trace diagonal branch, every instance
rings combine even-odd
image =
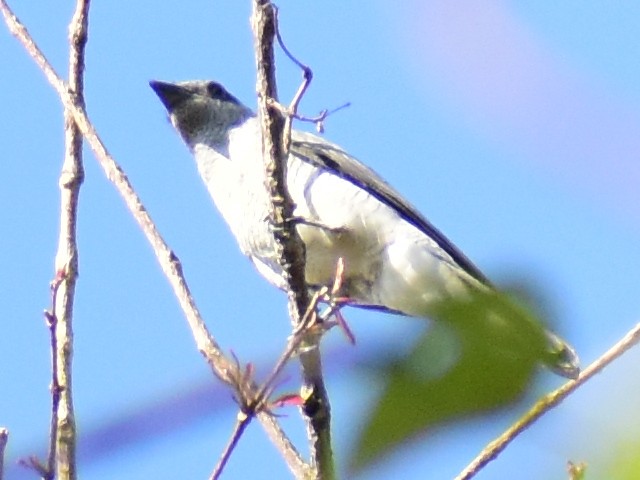
[[[266,186],[272,201],[270,220],[278,252],[278,257],[288,289],[290,315],[295,328],[301,321],[310,304],[310,299],[305,280],[305,250],[294,224],[290,219],[294,218],[294,206],[286,187],[286,159],[288,155],[288,138],[290,124],[281,112],[273,104],[277,99],[273,45],[276,32],[275,9],[269,0],[253,0],[252,23],[256,45],[258,112],[261,124],[263,154],[267,179]],[[335,478],[330,432],[330,405],[323,378],[320,352],[318,347],[319,337],[309,340],[312,348],[305,349],[300,355],[304,383],[303,388],[305,403],[303,408],[312,452],[312,466],[317,469],[316,478],[329,479]]]
[[[227,383],[238,373],[234,362],[225,355],[208,330],[197,308],[183,275],[180,262],[163,239],[125,174],[108,151],[88,117],[83,105],[70,93],[66,84],[56,73],[23,25],[10,9],[5,0],[0,0],[0,8],[10,33],[17,38],[44,74],[48,81],[56,91],[66,109],[72,114],[78,128],[87,142],[108,179],[113,183],[152,247],[160,265],[172,288],[185,315],[198,349],[205,358],[215,375]],[[273,416],[265,411],[256,415],[272,441],[281,452],[291,471],[299,478],[308,477],[309,468],[286,436]]]
[[[593,363],[583,370],[577,379],[569,381],[559,388],[544,397],[539,401],[519,420],[501,435],[493,441],[457,476],[454,480],[469,480],[482,470],[488,463],[496,459],[499,454],[519,435],[550,410],[558,406],[563,400],[596,374],[600,372],[608,365],[628,350],[640,342],[640,323],[633,328],[618,342]]]
[[[251,417],[239,411],[233,433],[219,461],[211,475],[209,480],[218,480],[220,477],[231,455],[244,431],[249,424]]]
[[[187,315],[187,320],[195,335],[198,349],[205,357],[217,375],[224,381],[228,381],[228,371],[235,369],[233,363],[223,356],[222,351],[209,332],[197,308],[182,274],[180,262],[163,239],[123,171],[110,154],[90,121],[82,104],[69,92],[66,84],[56,73],[32,39],[25,28],[13,14],[4,0],[0,0],[0,9],[3,13],[10,32],[20,40],[58,94],[65,108],[72,113],[75,121],[109,180],[114,184],[153,248],[162,268],[177,296],[181,306]]]

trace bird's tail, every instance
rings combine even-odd
[[[578,356],[573,348],[558,336],[546,329],[544,324],[539,317],[526,302],[509,294],[491,289],[475,289],[467,291],[467,295],[450,297],[437,302],[430,308],[428,318],[442,322],[450,327],[459,339],[462,360],[476,356],[474,362],[508,361],[526,371],[541,363],[555,373],[574,380],[580,373]]]
[[[577,353],[573,348],[558,336],[550,331],[546,331],[549,346],[548,351],[548,358],[545,363],[551,370],[560,375],[572,379],[577,378],[580,373],[579,360]]]

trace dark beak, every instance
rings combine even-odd
[[[180,103],[190,97],[190,92],[186,89],[176,84],[153,80],[148,83],[158,96],[169,112],[173,111]]]

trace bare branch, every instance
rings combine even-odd
[[[275,33],[278,43],[288,58],[302,70],[303,79],[290,104],[288,109],[288,113],[285,117],[284,136],[283,141],[284,149],[288,154],[291,133],[292,121],[297,112],[299,104],[309,86],[313,76],[311,68],[299,61],[290,51],[284,42],[280,33],[278,13],[278,8],[272,5],[274,19],[273,20]],[[275,86],[275,63],[273,69],[273,80]],[[273,100],[277,100],[277,96],[273,96]],[[273,39],[271,39],[271,46],[273,43]]]
[[[3,13],[10,31],[20,40],[60,97],[65,107],[72,112],[78,126],[95,155],[98,162],[103,169],[107,177],[116,187],[153,248],[158,260],[176,295],[191,327],[199,350],[205,357],[217,375],[224,381],[228,381],[228,371],[234,368],[233,363],[225,358],[219,346],[210,334],[197,308],[182,274],[180,262],[163,239],[145,208],[120,167],[109,153],[90,121],[83,106],[68,92],[66,84],[58,76],[23,26],[8,8],[5,0],[0,0],[0,9]]]
[[[329,289],[325,287],[314,294],[310,304],[301,321],[295,328],[287,343],[284,351],[279,358],[268,377],[258,389],[250,388],[254,383],[253,378],[254,370],[252,364],[242,367],[236,359],[240,376],[234,380],[237,400],[240,406],[233,433],[210,479],[217,479],[221,474],[232,452],[235,448],[241,436],[253,418],[260,413],[272,414],[273,407],[293,404],[300,405],[302,398],[298,395],[286,395],[274,401],[271,399],[277,380],[283,369],[292,357],[300,353],[300,349],[311,336],[320,336],[333,325],[317,321],[317,307],[320,299],[329,298]],[[341,279],[336,279],[333,294],[338,290]],[[339,262],[338,274],[342,273],[342,262]],[[309,478],[308,471],[303,478]]]
[[[310,300],[305,280],[305,250],[292,220],[294,207],[286,187],[286,159],[288,154],[290,118],[284,118],[281,112],[270,104],[269,99],[277,100],[273,43],[277,31],[274,6],[267,0],[253,0],[252,22],[256,46],[258,112],[261,124],[263,153],[267,180],[266,186],[272,201],[270,218],[278,251],[278,257],[288,289],[290,315],[295,328],[301,321],[310,304]],[[318,348],[311,348],[300,353],[303,378],[303,391],[308,392],[303,410],[305,414],[312,455],[312,465],[316,470],[316,478],[331,479],[335,477],[330,436],[330,411],[329,402],[322,374],[321,358]],[[316,342],[320,339],[309,339]]]
[[[59,187],[61,191],[60,228],[57,253],[55,259],[55,278],[52,284],[52,308],[47,317],[51,333],[52,359],[52,411],[49,452],[46,467],[49,479],[72,480],[77,477],[76,454],[76,430],[72,391],[73,330],[72,326],[75,286],[78,274],[78,252],[76,240],[77,213],[80,187],[84,178],[82,159],[82,136],[69,110],[65,109],[64,117],[65,133],[65,154],[59,181]],[[69,93],[84,107],[83,80],[85,47],[87,42],[90,0],[78,0],[69,27]]]
[[[344,104],[331,110],[326,109],[322,111],[315,117],[310,117],[302,116],[297,113],[300,101],[306,92],[313,78],[313,72],[309,66],[304,64],[296,57],[292,53],[285,44],[280,32],[279,23],[278,8],[273,4],[275,18],[275,32],[278,43],[280,47],[288,58],[302,71],[303,79],[288,108],[282,107],[279,103],[275,101],[275,97],[267,100],[273,100],[274,106],[280,109],[281,113],[285,115],[284,140],[285,150],[289,150],[289,145],[292,120],[295,119],[305,122],[314,123],[318,132],[323,134],[324,130],[324,120],[330,115],[351,105],[349,101]]]
[[[180,262],[163,239],[123,171],[108,151],[88,117],[83,105],[69,92],[66,84],[56,73],[24,27],[8,6],[5,0],[0,0],[0,9],[10,32],[17,38],[42,71],[59,96],[65,108],[72,114],[77,126],[95,155],[96,159],[108,178],[115,186],[152,247],[160,265],[172,288],[184,313],[195,340],[198,349],[205,358],[216,375],[228,384],[235,367],[233,361],[226,357],[208,330],[195,304],[183,275]],[[258,413],[258,418],[272,441],[280,450],[291,471],[300,479],[308,475],[309,468],[271,415],[265,412]]]
[[[239,377],[234,379],[234,387],[236,391],[236,399],[240,406],[236,424],[231,438],[210,478],[217,479],[221,474],[232,452],[244,431],[253,418],[260,413],[272,415],[273,406],[280,406],[293,403],[292,398],[302,399],[297,395],[293,396],[287,395],[274,402],[271,398],[278,378],[284,368],[291,358],[298,353],[301,346],[308,340],[310,335],[322,335],[327,327],[322,323],[317,322],[317,305],[321,298],[325,295],[329,288],[325,288],[315,294],[300,323],[295,328],[287,343],[284,351],[279,358],[268,377],[258,389],[252,388],[254,384],[253,377],[254,370],[252,364],[242,367],[237,359]],[[309,468],[301,478],[309,478]],[[294,403],[300,405],[300,400]]]
[[[9,433],[7,429],[3,427],[0,427],[0,480],[3,480],[4,476],[4,454],[6,446],[8,439]]]
[[[217,480],[222,473],[227,463],[241,436],[251,421],[251,416],[247,415],[239,411],[232,435],[223,453],[210,478],[210,480]]]
[[[493,460],[520,434],[529,427],[543,415],[560,404],[563,400],[596,374],[600,372],[608,365],[640,341],[640,323],[633,328],[618,342],[593,363],[583,370],[577,379],[569,381],[561,387],[542,398],[519,420],[501,435],[493,441],[457,476],[454,480],[467,480],[472,478],[484,468],[487,464]]]
[[[318,325],[316,319],[317,314],[316,309],[322,293],[318,291],[313,297],[300,323],[294,329],[294,331],[290,337],[283,353],[277,361],[270,374],[260,388],[258,392],[258,399],[265,399],[269,397],[273,389],[273,385],[288,362],[295,354],[299,353],[299,348],[309,337],[314,326]]]

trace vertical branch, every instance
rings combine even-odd
[[[290,143],[283,138],[291,132],[284,132],[286,120],[271,100],[277,101],[277,94],[273,45],[276,29],[274,6],[267,0],[253,0],[252,23],[256,45],[258,113],[261,124],[263,154],[265,165],[266,185],[272,201],[270,220],[278,252],[278,256],[288,288],[289,310],[294,327],[299,324],[310,303],[310,298],[305,281],[305,253],[304,246],[296,231],[294,223],[290,221],[294,216],[294,206],[286,187],[286,160],[288,153],[285,146]],[[330,406],[323,378],[320,354],[316,339],[309,339],[315,348],[304,349],[300,356],[303,378],[304,411],[311,448],[312,462],[317,478],[330,479],[335,478],[330,433]]]
[[[198,349],[218,377],[228,385],[233,377],[238,375],[235,363],[225,355],[209,331],[199,312],[182,272],[182,268],[179,260],[164,240],[123,171],[108,151],[90,120],[76,93],[71,90],[54,70],[25,27],[11,10],[5,0],[0,0],[0,10],[10,33],[24,46],[25,50],[41,70],[58,95],[67,112],[71,112],[76,123],[93,152],[96,159],[108,179],[112,182],[150,244],[164,273],[168,280],[185,315]],[[310,478],[309,469],[281,428],[273,415],[267,412],[259,412],[258,419],[275,445],[279,448],[290,469],[297,478]],[[66,263],[60,261],[62,268],[51,286],[54,291],[54,307],[51,312],[47,312],[47,318],[52,324],[56,319],[54,312],[59,311],[55,304],[58,289],[67,269]],[[47,468],[32,460],[30,465],[45,476]],[[74,258],[77,267],[77,254]],[[54,362],[55,369],[59,362]],[[56,267],[60,264],[56,261]],[[67,301],[67,307],[71,306]]]
[[[5,449],[8,439],[9,431],[5,428],[0,426],[0,480],[3,480],[4,476],[4,455]]]
[[[78,273],[78,251],[76,241],[77,208],[80,188],[84,175],[82,160],[82,136],[75,122],[72,112],[65,108],[64,116],[65,136],[65,154],[59,181],[61,193],[61,213],[58,249],[55,260],[56,277],[52,288],[53,300],[52,310],[48,316],[52,337],[53,370],[51,443],[47,467],[48,475],[60,479],[76,479],[76,432],[72,393],[72,376],[73,332],[72,323],[75,286]],[[75,12],[69,26],[70,57],[69,62],[69,94],[74,96],[80,105],[84,105],[83,90],[84,55],[87,38],[89,0],[78,0]]]
[[[217,376],[227,383],[235,367],[232,361],[225,357],[220,347],[209,332],[199,312],[184,278],[179,260],[164,240],[123,171],[108,151],[89,118],[83,105],[78,100],[77,95],[73,94],[48,61],[27,30],[11,10],[5,0],[0,0],[0,9],[10,33],[16,37],[43,73],[60,98],[65,109],[73,114],[77,127],[79,128],[108,180],[112,182],[150,244],[183,310],[194,337],[198,349],[208,362]]]

